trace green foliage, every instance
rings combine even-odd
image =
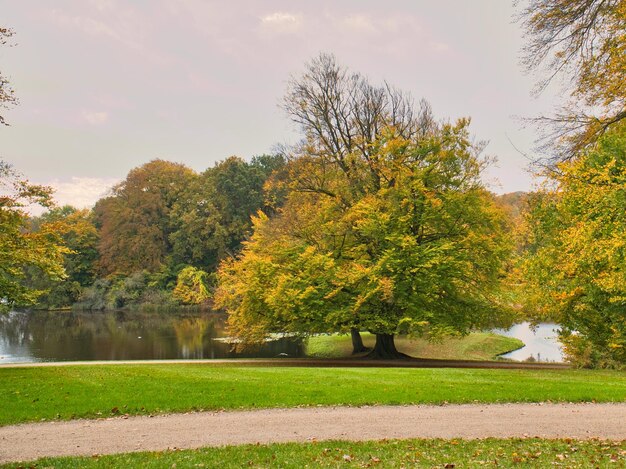
[[[528,218],[528,251],[521,264],[520,277],[527,281],[521,285],[527,292],[527,309],[536,320],[553,319],[562,325],[561,338],[569,359],[581,366],[624,366],[626,360],[626,252],[626,126],[620,125],[601,138],[595,147],[581,154],[577,160],[561,164],[554,180],[557,185],[535,196]]]
[[[269,178],[284,165],[283,157],[266,155],[253,158],[249,163],[233,156],[200,175],[181,165],[157,159],[130,171],[125,181],[113,188],[111,195],[98,201],[93,212],[66,207],[56,208],[26,224],[26,216],[15,214],[11,222],[16,230],[28,231],[28,237],[55,236],[64,247],[63,264],[68,275],[64,282],[60,277],[51,280],[41,275],[39,265],[26,266],[20,288],[39,292],[39,307],[56,308],[72,305],[92,309],[139,307],[144,301],[146,308],[160,301],[166,308],[179,303],[171,294],[177,287],[179,272],[189,266],[201,270],[214,270],[220,258],[237,252],[243,239],[248,235],[251,225],[250,215],[260,208],[271,211],[273,206],[281,203],[281,190],[266,191],[265,185]],[[201,291],[200,284],[206,284],[206,277],[198,284],[192,277],[182,280],[176,294],[184,303],[200,304],[208,298],[208,290]],[[16,187],[31,201],[47,201],[49,195],[43,188],[16,181]],[[19,300],[23,304],[32,303],[37,295]],[[265,195],[272,195],[266,204]],[[182,293],[186,281],[188,290]]]
[[[221,259],[238,251],[242,242],[249,234],[251,227],[250,217],[260,209],[268,210],[271,204],[280,204],[280,196],[269,199],[265,187],[267,179],[284,165],[282,157],[265,155],[253,158],[250,164],[237,157],[231,157],[208,169],[190,184],[187,191],[175,204],[172,211],[172,223],[175,228],[169,238],[172,245],[172,259],[175,264],[187,264],[206,270],[214,270]]]
[[[65,275],[62,264],[62,255],[68,252],[61,245],[54,227],[47,227],[37,233],[27,232],[28,216],[23,207],[30,205],[38,205],[49,208],[53,206],[51,188],[31,184],[14,171],[11,165],[0,159],[0,312],[8,307],[15,305],[32,305],[46,289],[35,288],[27,284],[28,271],[32,270],[40,277],[46,279],[62,279]],[[0,72],[0,109],[7,109],[17,103],[17,99],[7,78]],[[15,32],[11,28],[0,27],[0,45],[5,45]],[[0,114],[0,125],[8,125],[4,117]]]
[[[173,297],[185,304],[191,304],[195,305],[205,303],[209,300],[210,294],[207,287],[208,281],[208,273],[191,266],[189,266],[180,271],[178,277],[177,284],[173,291]]]
[[[116,309],[167,309],[178,304],[169,292],[153,286],[150,281],[151,275],[144,271],[140,271],[127,276],[114,276],[102,279],[97,279],[91,286],[84,289],[78,302],[73,305],[77,309],[93,310]]]
[[[471,142],[467,128],[470,120],[462,119],[454,125],[434,121],[427,103],[421,102],[416,111],[409,97],[391,86],[373,87],[366,78],[338,66],[331,55],[322,54],[309,63],[303,76],[290,80],[283,106],[293,121],[301,127],[304,139],[291,150],[282,185],[289,188],[285,203],[276,216],[261,212],[255,220],[254,233],[237,260],[226,259],[220,267],[216,304],[230,312],[229,324],[241,347],[261,341],[270,332],[306,333],[369,330],[388,342],[388,354],[396,354],[391,336],[398,332],[436,336],[461,334],[495,323],[505,308],[496,295],[497,281],[509,249],[504,239],[504,218],[479,180],[486,162],[479,157],[481,146]]]
[[[25,205],[33,204],[49,207],[53,205],[50,188],[31,184],[19,176],[10,165],[0,160],[0,231],[0,309],[16,305],[32,305],[45,290],[34,288],[28,285],[27,279],[29,270],[42,277],[57,280],[65,278],[63,266],[63,255],[69,252],[62,246],[59,234],[54,224],[46,225],[36,232],[27,231],[28,217],[24,209]]]
[[[454,126],[446,124],[426,138],[407,140],[390,131],[374,143],[367,160],[354,157],[349,174],[326,161],[324,187],[306,191],[294,188],[278,216],[271,219],[261,213],[255,220],[253,235],[238,259],[225,261],[220,269],[216,303],[229,312],[231,331],[242,340],[241,345],[262,341],[268,332],[308,333],[346,331],[353,327],[379,334],[410,333],[433,337],[466,333],[473,329],[493,325],[506,309],[499,304],[496,292],[502,263],[509,250],[503,234],[504,222],[490,195],[483,189],[479,180],[483,165],[469,139],[466,120]],[[295,164],[304,163],[301,176],[309,179],[316,170],[314,158],[302,157]]]
[[[110,281],[107,279],[97,279],[90,287],[86,288],[82,291],[78,302],[74,304],[75,308],[88,310],[103,310],[107,308],[106,292],[110,285]]]
[[[358,442],[346,441],[330,441],[306,443],[289,443],[244,445],[186,450],[179,449],[155,452],[142,452],[112,455],[83,457],[43,458],[25,465],[36,467],[53,467],[57,469],[76,468],[142,467],[147,468],[182,467],[214,467],[238,469],[242,467],[296,469],[307,467],[328,468],[351,467],[374,467],[395,468],[418,467],[480,467],[491,465],[504,468],[515,467],[545,467],[565,465],[570,468],[615,467],[625,463],[626,443],[599,440],[545,439],[532,438],[516,439],[499,439],[490,438],[474,440],[412,439]],[[7,468],[22,468],[24,462],[7,465]]]

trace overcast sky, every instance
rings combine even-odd
[[[0,129],[0,158],[7,160],[32,181],[56,186],[59,202],[89,206],[115,182],[124,178],[130,169],[156,158],[181,162],[200,172],[232,154],[247,158],[270,151],[275,144],[296,141],[296,130],[278,106],[289,76],[301,73],[306,62],[321,52],[334,53],[339,63],[368,76],[372,82],[386,81],[430,102],[437,117],[453,119],[469,115],[476,139],[489,141],[486,154],[497,156],[499,163],[489,171],[487,183],[498,193],[530,189],[532,184],[523,152],[531,152],[535,137],[533,129],[523,129],[518,118],[548,113],[555,103],[554,91],[537,98],[530,96],[535,77],[525,75],[518,63],[523,42],[519,25],[513,21],[514,7],[508,0],[390,0],[386,2],[363,0],[321,1],[275,0],[259,1],[151,0],[137,1],[105,0],[0,0],[3,27],[15,29],[14,46],[0,48],[0,71],[9,77],[20,99],[20,105],[3,113],[12,126]]]

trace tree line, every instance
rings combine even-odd
[[[33,263],[25,268],[20,284],[37,294],[37,307],[62,308],[73,306],[93,310],[147,306],[203,305],[210,299],[210,291],[215,282],[215,271],[220,260],[237,252],[251,225],[250,216],[261,210],[271,214],[278,192],[271,194],[263,188],[269,178],[284,165],[284,157],[263,155],[248,162],[233,156],[199,174],[182,164],[159,160],[154,160],[130,171],[125,180],[113,187],[108,195],[97,202],[93,209],[77,209],[69,206],[53,207],[41,216],[23,220],[22,230],[25,236],[54,231],[56,237],[48,241],[64,248],[59,254],[64,272],[63,277],[44,275],[41,266]],[[29,303],[16,299],[16,305]]]

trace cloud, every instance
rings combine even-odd
[[[62,181],[55,179],[41,184],[52,187],[54,191],[53,197],[58,206],[70,205],[80,209],[93,207],[98,200],[106,195],[114,185],[121,181],[117,178],[101,178],[79,177],[73,177],[68,181]],[[37,205],[30,205],[24,208],[31,216],[41,216],[46,210],[44,207]]]
[[[279,11],[261,17],[260,19],[263,27],[277,33],[294,33],[301,29],[303,22],[303,18],[302,14],[295,14]]]
[[[105,10],[109,10],[115,7],[115,6],[112,0],[90,0],[89,3],[95,7],[97,9],[101,11]]]
[[[91,6],[78,11],[74,10],[78,14],[70,14],[57,9],[52,10],[48,13],[50,21],[61,27],[77,30],[86,35],[96,38],[102,38],[106,41],[112,40],[143,58],[162,65],[169,63],[171,59],[165,56],[151,44],[150,39],[151,35],[157,34],[158,28],[153,17],[146,17],[145,13],[130,6],[122,6],[106,0],[96,1],[84,5]]]
[[[54,198],[59,205],[71,205],[78,208],[84,208],[91,207],[102,197],[116,184],[121,180],[113,178],[71,177],[70,181],[64,181],[54,180],[46,184],[54,188]]]
[[[85,121],[91,125],[99,125],[103,124],[108,121],[109,113],[103,111],[97,112],[87,111],[83,111],[82,116]]]
[[[68,15],[58,10],[53,10],[51,13],[52,18],[57,24],[65,26],[70,26],[78,29],[86,34],[97,36],[102,35],[121,42],[133,47],[137,47],[137,44],[133,41],[126,40],[121,34],[106,23],[102,21],[89,17],[77,15]]]
[[[362,33],[375,33],[379,30],[371,18],[365,15],[352,15],[343,19],[342,24],[343,27],[349,29],[350,31]]]
[[[446,43],[434,41],[430,42],[431,49],[435,52],[441,53],[450,51],[451,49],[450,45]]]

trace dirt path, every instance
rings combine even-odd
[[[0,427],[0,462],[32,460],[43,456],[86,455],[224,445],[337,439],[352,440],[372,440],[388,438],[433,438],[534,437],[556,438],[567,437],[581,439],[597,437],[605,439],[626,440],[626,403],[614,404],[509,404],[487,405],[399,406],[278,409],[251,411],[191,413],[148,417],[138,417],[42,423]]]

